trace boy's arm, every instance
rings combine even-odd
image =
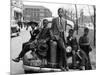
[[[83,38],[84,40],[84,37],[80,37],[79,40],[79,45],[90,45],[89,39],[88,38],[88,42],[84,42]]]
[[[82,37],[80,37],[79,40],[79,45],[83,44],[82,43]]]
[[[36,37],[36,39],[39,39],[40,35],[41,37],[42,31],[41,29],[39,33]]]
[[[76,51],[78,50],[78,43],[76,38],[74,36],[73,40],[72,45],[73,43],[73,50]]]

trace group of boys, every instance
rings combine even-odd
[[[46,28],[48,23],[48,21],[49,20],[45,19],[43,21],[44,28],[37,33],[39,35],[35,36],[33,37],[35,37],[33,41],[28,42],[23,44],[22,50],[18,57],[14,59],[12,60],[16,62],[17,62],[21,61],[20,60],[25,54],[27,52],[30,50],[31,50],[30,47],[31,43],[32,45],[34,40],[36,42],[38,39],[44,39],[44,43],[45,42],[51,40],[49,41],[53,41],[56,42],[54,43],[58,45],[60,49],[60,53],[58,54],[60,54],[59,61],[60,59],[59,66],[62,70],[68,70],[67,59],[66,46],[71,46],[72,50],[72,59],[73,67],[76,67],[76,53],[79,48],[80,48],[83,53],[84,51],[83,58],[84,56],[86,61],[87,59],[87,63],[85,60],[85,67],[87,70],[92,69],[89,56],[89,52],[92,50],[90,46],[88,34],[89,33],[89,29],[87,28],[84,29],[84,33],[80,38],[78,43],[76,37],[73,36],[74,32],[74,30],[72,29],[69,30],[69,36],[68,36],[66,41],[64,38],[64,31],[66,30],[66,26],[67,22],[63,17],[63,10],[64,9],[60,8],[59,7],[58,12],[59,17],[55,18],[52,20],[52,24],[51,28]],[[45,39],[46,39],[48,40],[45,41]]]

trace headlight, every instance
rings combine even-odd
[[[66,49],[66,53],[67,51],[68,53],[72,51],[71,45],[70,47],[69,45]]]

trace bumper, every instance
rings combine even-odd
[[[27,71],[40,72],[60,72],[61,70],[61,69],[49,68],[45,68],[35,67],[24,65],[23,66],[24,70]]]
[[[18,36],[19,35],[18,31],[17,33],[13,33],[12,32],[11,37]]]

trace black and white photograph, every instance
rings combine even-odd
[[[96,70],[96,7],[95,5],[83,4],[60,3],[50,2],[43,2],[28,0],[10,0],[10,64],[11,74],[31,74],[42,73],[61,72],[68,72],[79,71],[92,70]]]

